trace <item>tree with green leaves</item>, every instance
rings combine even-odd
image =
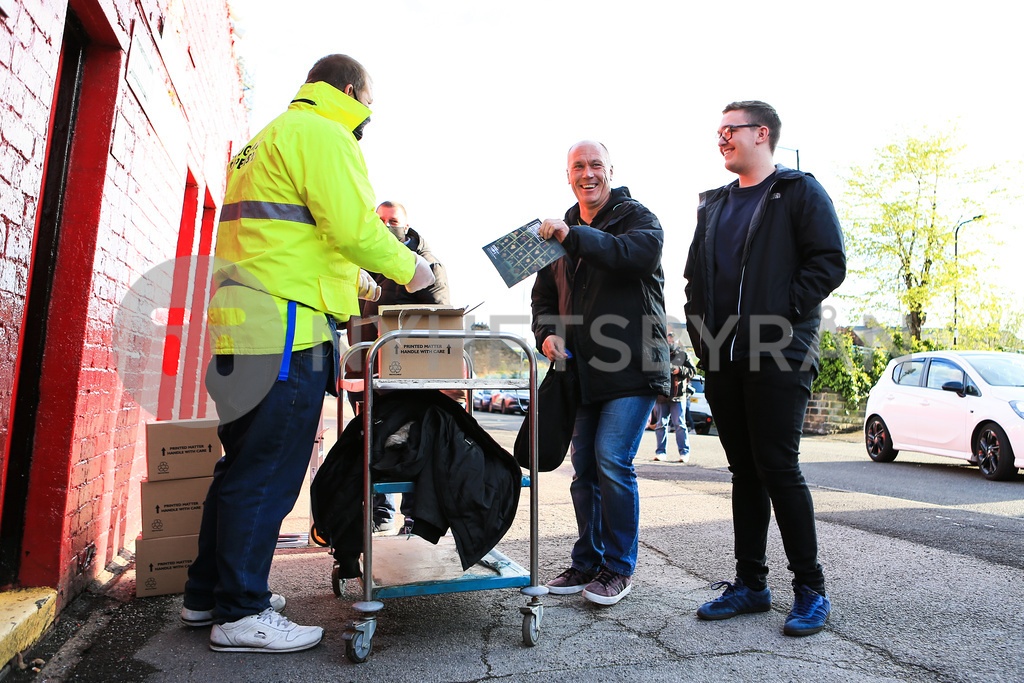
[[[862,312],[878,313],[888,311],[900,314],[912,339],[918,340],[930,313],[936,309],[949,310],[949,302],[966,293],[964,274],[973,271],[969,260],[978,250],[956,249],[960,230],[972,222],[976,232],[988,222],[989,203],[999,191],[992,169],[967,169],[959,159],[963,148],[955,143],[950,133],[920,138],[911,136],[878,149],[872,164],[852,169],[840,209],[846,234],[852,280],[865,290],[844,296],[855,300]],[[952,309],[956,318],[957,308],[955,302]]]

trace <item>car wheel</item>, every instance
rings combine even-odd
[[[710,433],[710,424],[699,424],[694,426],[694,430],[697,434],[702,435],[706,435]]]
[[[891,462],[897,457],[898,450],[893,449],[891,435],[884,421],[876,415],[870,418],[865,428],[865,442],[868,455],[874,462]]]
[[[501,406],[501,413],[504,414],[508,414],[509,410],[508,409],[508,404],[504,402],[503,402]]]
[[[1001,481],[1009,479],[1016,471],[1014,464],[1014,454],[1004,430],[995,423],[985,423],[975,437],[973,450],[976,461],[982,474],[989,480]]]

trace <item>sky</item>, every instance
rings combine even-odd
[[[531,279],[507,288],[481,247],[533,218],[560,218],[575,201],[565,175],[567,148],[580,139],[598,139],[610,149],[616,187],[622,185],[659,217],[665,231],[666,308],[670,317],[682,320],[685,257],[694,231],[698,192],[730,182],[713,136],[727,102],[748,99],[766,100],[778,110],[783,126],[776,162],[793,167],[812,172],[836,201],[851,167],[870,164],[877,148],[906,136],[955,129],[970,162],[985,165],[1024,160],[1024,126],[1018,121],[1024,101],[1016,74],[1024,64],[1020,44],[1023,5],[985,0],[957,4],[907,0],[858,2],[688,3],[653,1],[567,3],[552,0],[497,3],[474,0],[294,0],[286,5],[266,0],[231,0],[241,55],[251,86],[251,134],[284,110],[318,57],[337,52],[351,55],[365,65],[374,82],[373,116],[361,143],[377,198],[405,204],[411,225],[423,235],[448,271],[453,305],[475,306],[477,319],[525,334],[525,329],[501,320],[528,320]],[[1010,246],[987,255],[990,266],[1005,272],[1006,285],[1023,307],[1015,267],[1024,251],[1024,212],[1013,210],[983,227],[1006,238]],[[832,298],[841,322],[849,324],[842,301]],[[961,254],[968,252],[969,229],[961,230]]]

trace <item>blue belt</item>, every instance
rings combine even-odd
[[[292,354],[292,348],[294,341],[296,325],[297,305],[295,301],[288,301],[287,314],[287,323],[286,334],[281,364],[277,380],[280,381],[287,381],[289,376],[290,362]]]

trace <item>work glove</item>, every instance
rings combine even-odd
[[[430,266],[430,263],[419,254],[415,254],[416,258],[416,266],[414,274],[411,280],[405,286],[406,290],[411,293],[418,291],[433,284],[435,280],[435,278]]]
[[[372,276],[366,271],[360,268],[359,272],[358,291],[358,298],[369,301],[376,302],[380,297],[381,293],[381,289]]]

